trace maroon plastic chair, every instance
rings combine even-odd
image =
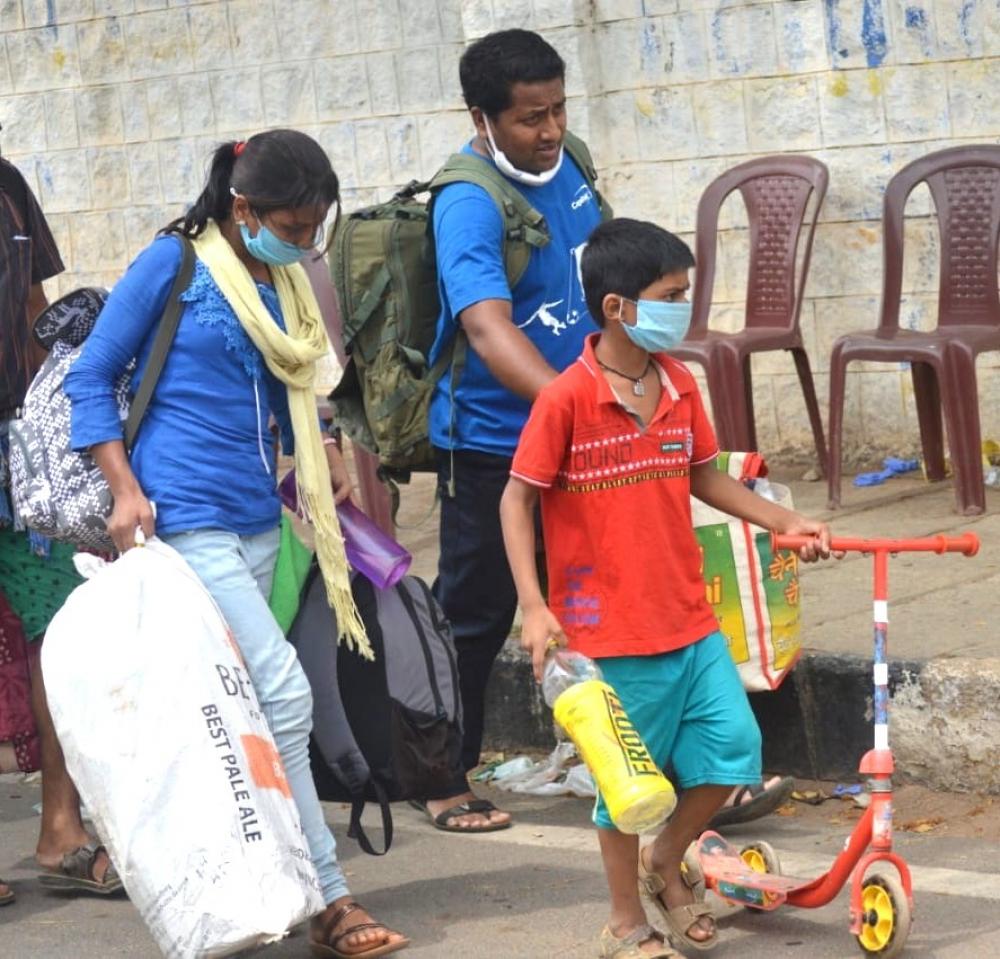
[[[750,354],[781,349],[791,351],[806,404],[820,468],[826,472],[826,447],[812,373],[799,328],[799,319],[817,218],[828,184],[828,170],[822,162],[808,156],[767,156],[738,165],[718,177],[704,190],[698,205],[696,231],[696,271],[691,329],[683,342],[670,353],[680,360],[701,363],[706,373],[716,429],[721,449],[756,450],[757,444],[753,404]],[[708,329],[715,271],[719,211],[726,198],[738,188],[746,206],[750,231],[750,254],[744,328],[732,334]],[[800,240],[811,195],[816,196],[805,234],[801,262],[797,269]]]
[[[394,536],[391,499],[385,485],[377,478],[378,458],[354,443],[353,449],[362,509],[389,536]],[[342,321],[336,294],[325,258],[317,260],[311,254],[301,261],[309,279],[321,311],[333,349],[341,365],[345,365],[346,359],[343,344]],[[328,412],[328,405],[322,400],[320,404],[321,413]]]
[[[835,508],[840,501],[843,414],[847,363],[853,360],[909,361],[927,478],[937,482],[945,477],[942,411],[946,422],[958,511],[972,516],[986,509],[981,457],[981,438],[975,363],[978,353],[1000,349],[1000,300],[998,296],[998,234],[1000,230],[1000,146],[986,145],[944,149],[912,162],[897,173],[886,187],[883,215],[883,295],[878,329],[844,335],[835,342],[831,355],[829,507]],[[935,207],[941,246],[937,328],[927,333],[899,327],[904,248],[904,208],[912,190],[923,181],[928,184]]]

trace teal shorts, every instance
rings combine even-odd
[[[606,681],[614,688],[626,712],[659,767],[672,769],[674,785],[684,790],[701,785],[751,785],[761,783],[761,735],[723,634],[717,631],[677,651],[657,655],[601,658],[599,664]],[[602,797],[598,794],[592,821],[601,828],[615,829]]]

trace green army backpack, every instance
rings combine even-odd
[[[504,257],[508,283],[512,289],[527,268],[532,249],[550,242],[545,220],[505,176],[476,157],[461,153],[452,155],[429,182],[412,181],[389,200],[354,212],[342,219],[334,235],[330,267],[341,310],[345,348],[349,355],[343,377],[330,396],[334,421],[352,441],[378,456],[382,478],[405,482],[413,471],[433,471],[436,467],[429,435],[429,406],[434,387],[452,363],[452,390],[463,370],[468,341],[461,330],[432,367],[428,360],[440,311],[431,221],[432,202],[438,191],[449,183],[468,182],[481,186],[491,196],[504,218]],[[596,171],[585,143],[567,132],[564,142],[566,151],[581,169],[605,220],[612,212],[595,187]],[[417,198],[429,192],[427,203]]]

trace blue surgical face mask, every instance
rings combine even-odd
[[[288,266],[301,260],[309,251],[282,239],[273,233],[262,222],[256,236],[251,236],[247,225],[243,222],[240,226],[241,237],[248,252],[258,260],[273,266]]]
[[[244,222],[239,224],[242,241],[248,252],[257,259],[272,266],[288,266],[300,260],[310,251],[282,239],[267,228],[258,218],[259,228],[256,236],[251,236],[248,227]],[[235,198],[241,195],[234,187],[230,187],[230,195]],[[314,240],[314,245],[322,237],[322,227],[320,227]]]
[[[684,338],[690,326],[692,308],[690,302],[672,302],[639,299],[627,301],[635,304],[637,317],[635,325],[629,325],[623,321],[621,325],[629,339],[638,347],[651,353],[667,351],[677,346]]]

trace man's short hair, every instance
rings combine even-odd
[[[465,102],[468,108],[478,107],[492,119],[511,106],[511,87],[516,83],[535,83],[565,78],[565,64],[558,52],[537,33],[521,29],[511,29],[491,33],[470,45],[463,54],[459,65],[460,81]]]
[[[598,327],[604,327],[603,300],[607,294],[618,294],[632,300],[638,299],[640,292],[664,276],[692,268],[695,264],[694,256],[686,243],[678,237],[653,223],[626,218],[615,218],[596,227],[589,237],[581,258],[581,277],[587,306]]]

